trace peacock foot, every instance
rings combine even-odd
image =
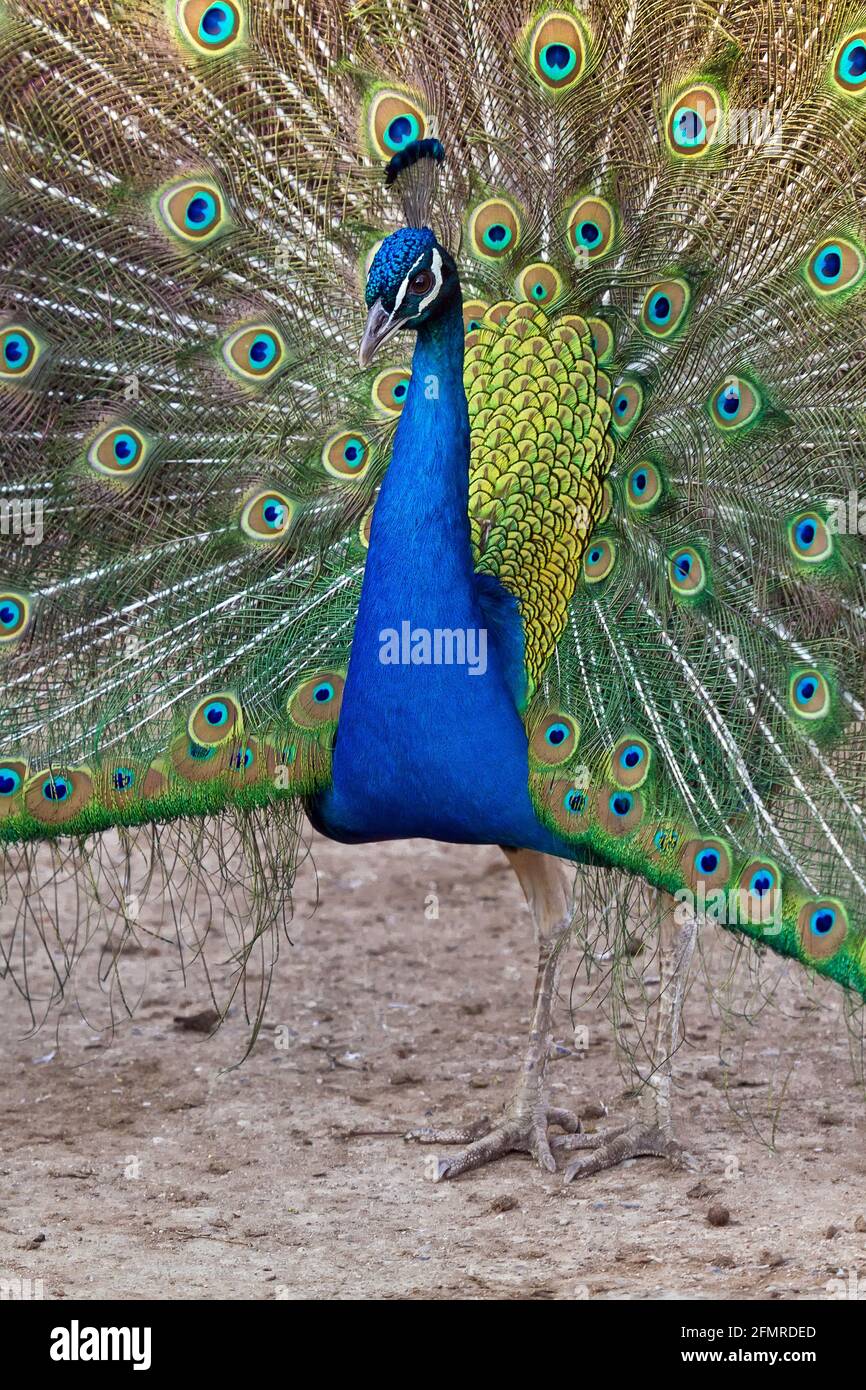
[[[672,1167],[679,1169],[695,1169],[697,1165],[694,1159],[674,1137],[658,1126],[638,1123],[591,1134],[581,1133],[558,1136],[551,1142],[557,1152],[571,1152],[575,1150],[589,1150],[585,1155],[572,1161],[564,1171],[564,1182],[569,1183],[577,1179],[587,1177],[631,1159],[642,1157],[659,1157],[667,1160]]]
[[[465,1142],[466,1147],[456,1154],[435,1159],[432,1177],[437,1181],[454,1178],[513,1152],[526,1153],[534,1157],[542,1169],[551,1173],[557,1171],[547,1130],[555,1125],[569,1135],[576,1135],[580,1128],[580,1121],[572,1111],[548,1105],[545,1100],[521,1090],[507,1107],[501,1119],[493,1125],[486,1119],[464,1130],[425,1128],[410,1131],[403,1137],[420,1143],[447,1145]]]

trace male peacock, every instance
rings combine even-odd
[[[552,1148],[591,1148],[568,1177],[647,1151],[676,1158],[664,1063],[646,1089],[650,1116],[623,1135],[583,1136],[570,1113],[548,1108],[544,1086],[551,997],[570,912],[558,861],[611,868],[659,889],[673,983],[661,1012],[676,1028],[694,915],[673,943],[673,898],[863,994],[866,986],[863,670],[864,554],[849,502],[864,463],[866,9],[851,0],[586,0],[540,8],[512,0],[4,0],[2,23],[2,500],[0,832],[25,896],[6,905],[5,963],[27,977],[27,921],[53,943],[37,911],[42,842],[88,885],[105,865],[99,832],[114,826],[127,857],[143,835],[169,872],[174,844],[200,869],[206,844],[248,859],[263,914],[290,880],[300,803],[324,833],[349,842],[416,836],[504,846],[536,915],[541,949],[531,1038],[518,1092],[502,1123],[438,1169],[451,1176],[516,1147],[553,1168]]]

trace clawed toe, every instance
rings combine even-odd
[[[626,1127],[590,1135],[567,1135],[552,1141],[558,1150],[586,1149],[591,1151],[570,1163],[564,1171],[564,1182],[569,1183],[580,1178],[587,1177],[631,1159],[642,1157],[658,1157],[666,1160],[676,1169],[693,1169],[697,1166],[694,1159],[674,1138],[655,1127]]]
[[[580,1132],[581,1124],[579,1117],[573,1112],[569,1110],[555,1107],[549,1107],[547,1113],[547,1120],[548,1126],[556,1126],[563,1130],[568,1135],[573,1135]]]
[[[615,1138],[625,1133],[629,1126],[621,1126],[591,1133],[581,1132],[568,1132],[564,1134],[555,1136],[551,1140],[551,1146],[559,1152],[570,1152],[576,1150],[595,1150],[605,1145]]]
[[[403,1135],[404,1140],[418,1143],[447,1145],[470,1144],[491,1131],[491,1121],[489,1116],[484,1116],[467,1126],[447,1128],[421,1127],[407,1131]]]
[[[444,1156],[437,1161],[432,1176],[437,1181],[456,1177],[510,1153],[526,1153],[532,1156],[543,1170],[553,1174],[557,1169],[547,1131],[552,1125],[561,1129],[569,1136],[577,1135],[581,1122],[573,1112],[559,1107],[525,1108],[519,1106],[506,1113],[502,1120],[491,1128],[486,1120],[463,1130],[425,1128],[408,1131],[404,1138],[423,1143],[466,1143],[466,1148],[452,1156]]]
[[[579,1118],[571,1111],[556,1107],[533,1108],[513,1106],[495,1126],[485,1119],[462,1129],[420,1128],[406,1132],[405,1139],[427,1144],[465,1144],[458,1154],[437,1158],[431,1173],[435,1181],[454,1178],[511,1153],[530,1154],[545,1172],[555,1173],[557,1155],[580,1152],[581,1156],[572,1160],[564,1170],[563,1182],[570,1183],[638,1157],[664,1158],[675,1169],[696,1169],[696,1162],[677,1140],[656,1125],[625,1125],[592,1133],[581,1132]],[[554,1126],[565,1132],[550,1136],[548,1130]]]

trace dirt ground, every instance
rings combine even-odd
[[[680,1134],[700,1160],[699,1173],[675,1172],[648,1158],[568,1187],[517,1155],[449,1184],[429,1181],[429,1150],[402,1140],[411,1125],[462,1121],[495,1112],[514,1083],[535,973],[530,920],[514,878],[498,851],[417,843],[350,848],[316,841],[319,908],[312,916],[313,875],[304,871],[293,945],[282,948],[264,1026],[251,1056],[239,1069],[223,1070],[242,1054],[247,1030],[239,1007],[213,1039],[173,1022],[209,1006],[203,978],[182,979],[170,946],[147,947],[129,962],[144,994],[134,1017],[107,1043],[93,1025],[103,1012],[94,968],[78,977],[87,1023],[70,1007],[59,1030],[29,1035],[26,1005],[8,986],[4,990],[0,1175],[0,1277],[41,1279],[45,1298],[272,1299],[803,1299],[857,1296],[857,1276],[866,1277],[864,1097],[853,1070],[840,993],[787,967],[771,1003],[753,1019],[730,1023],[704,982],[730,973],[731,947],[706,938],[708,971],[696,970],[686,1010],[687,1040],[675,1059]],[[554,1103],[577,1106],[589,1127],[629,1116],[635,1103],[618,1068],[611,1023],[589,999],[593,980],[574,983],[572,1018],[564,1000],[557,1009],[557,1036],[569,1045],[551,1067]],[[589,1045],[580,1053],[571,1048],[574,1024],[589,1025]],[[709,1224],[713,1204],[729,1209],[729,1225]],[[567,997],[574,971],[566,964],[561,992]]]

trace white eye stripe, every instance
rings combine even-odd
[[[408,290],[409,282],[426,253],[422,253],[413,264],[400,286],[396,295],[393,313],[398,310]]]
[[[442,283],[442,260],[439,251],[434,247],[432,251],[432,260],[431,271],[434,277],[434,284],[432,289],[420,303],[413,318],[420,314],[439,293]],[[395,304],[392,316],[397,312],[409,288],[409,284],[426,253],[422,253],[410,269],[400,286],[395,299]]]
[[[432,262],[431,269],[434,276],[434,286],[425,298],[420,303],[417,311],[419,315],[436,297],[441,289],[442,281],[442,263],[441,256],[438,250],[434,247],[432,254]]]

